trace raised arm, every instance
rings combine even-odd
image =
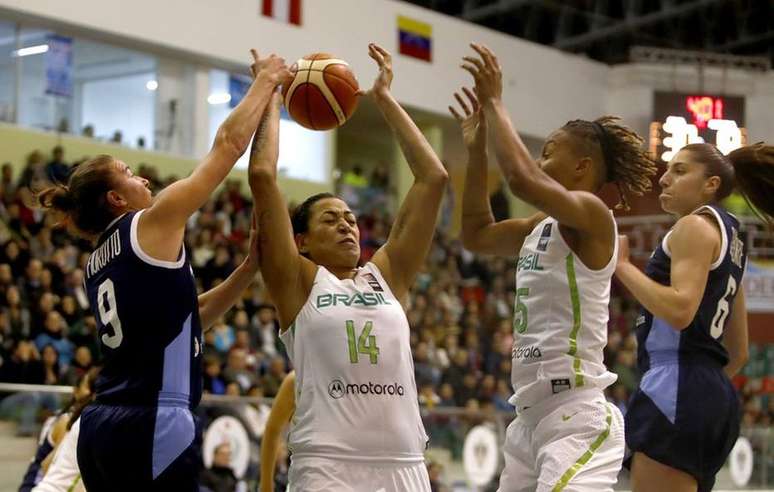
[[[289,327],[306,300],[316,273],[316,266],[308,259],[300,255],[294,240],[288,208],[276,182],[276,171],[279,148],[279,127],[281,96],[275,91],[253,139],[248,170],[249,182],[254,201],[254,213],[256,214],[259,228],[260,268],[267,287],[277,309],[282,331]]]
[[[511,256],[517,255],[525,238],[539,221],[545,218],[545,214],[539,213],[527,218],[511,219],[496,222],[492,212],[487,186],[487,173],[488,161],[486,120],[482,116],[480,106],[476,97],[470,89],[462,87],[468,102],[458,93],[454,95],[464,115],[460,114],[453,106],[449,106],[450,111],[461,127],[465,146],[468,152],[468,160],[462,206],[462,240],[464,248],[477,253]]]
[[[531,157],[528,150],[514,129],[509,116],[502,101],[502,70],[496,57],[487,47],[471,44],[480,57],[466,56],[462,67],[472,74],[476,83],[476,92],[488,125],[491,130],[498,164],[511,191],[516,195],[558,221],[562,225],[584,232],[592,238],[607,241],[613,235],[613,220],[609,210],[602,200],[593,194],[585,191],[570,191],[543,171]]]
[[[174,183],[161,192],[140,218],[138,228],[139,243],[143,250],[156,259],[172,261],[177,259],[181,246],[186,222],[192,213],[201,207],[220,184],[246,149],[275,87],[289,74],[283,59],[273,55],[260,60],[255,50],[251,50],[254,60],[251,67],[254,79],[244,98],[229,115],[218,130],[211,150],[189,176]]]
[[[292,416],[295,410],[295,372],[291,371],[283,380],[273,403],[261,441],[260,458],[260,492],[273,492],[277,453],[281,432]]]
[[[619,279],[641,304],[656,317],[663,319],[673,328],[679,331],[687,327],[694,318],[702,299],[713,258],[719,253],[720,241],[718,230],[706,219],[698,215],[689,215],[679,220],[668,240],[668,245],[671,255],[670,285],[663,285],[646,276],[638,267],[630,262],[628,240],[625,236],[621,236],[616,274]],[[703,246],[697,248],[698,243]]]
[[[440,160],[417,126],[391,94],[390,85],[393,77],[391,54],[378,45],[369,44],[369,55],[379,64],[379,73],[371,92],[383,116],[395,135],[414,177],[414,182],[403,201],[394,222],[387,241],[374,255],[373,259],[396,297],[401,300],[407,293],[428,253],[435,230],[439,210],[448,179],[448,175]]]
[[[249,252],[246,258],[229,276],[225,281],[198,296],[199,312],[202,329],[206,331],[210,329],[213,323],[230,309],[239,299],[243,291],[249,287],[259,269],[258,234],[255,215],[254,214],[249,239]]]

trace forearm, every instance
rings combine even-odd
[[[257,271],[246,262],[244,262],[231,273],[228,278],[217,286],[199,296],[199,309],[201,324],[204,330],[209,329],[214,322],[234,305],[253,280]]]
[[[468,239],[473,239],[478,231],[490,224],[495,222],[490,203],[487,183],[488,179],[487,172],[488,155],[485,151],[469,151],[469,155],[462,201],[462,234],[464,243]]]
[[[495,100],[483,106],[484,113],[488,126],[492,131],[496,157],[499,166],[503,175],[513,190],[513,185],[527,178],[538,169],[528,150],[513,127],[511,121],[501,100]]]
[[[267,426],[262,437],[260,453],[260,492],[274,492],[274,479],[276,464],[277,452],[279,444],[279,434],[275,429],[271,429]]]
[[[674,329],[681,330],[687,326],[695,314],[686,313],[684,306],[688,303],[673,286],[660,284],[647,276],[634,264],[628,262],[617,265],[616,275],[642,306],[656,317],[660,318],[668,322]]]
[[[252,136],[258,125],[275,88],[271,81],[260,75],[257,79],[252,83],[244,97],[223,122],[218,130],[213,148],[221,148],[225,151],[231,151],[241,155],[246,150]]]
[[[417,182],[445,181],[448,176],[434,150],[411,118],[389,92],[385,93],[375,93],[375,100],[386,121],[391,128],[397,139],[408,164]]]
[[[731,354],[729,354],[729,360],[728,364],[724,367],[724,371],[729,379],[731,379],[738,374],[740,370],[744,367],[747,361],[747,357],[735,357]]]
[[[262,174],[269,177],[272,181],[276,179],[277,168],[279,153],[279,137],[280,99],[278,94],[273,94],[272,98],[266,108],[253,137],[250,153],[249,167],[248,171],[251,176],[256,177]]]

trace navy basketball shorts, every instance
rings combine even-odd
[[[656,461],[692,475],[697,481],[699,492],[712,490],[717,472],[722,468],[738,437],[740,428],[741,409],[736,391],[720,367],[696,363],[678,363],[674,362],[652,367],[643,376],[640,386],[632,397],[625,418],[625,431],[626,443],[631,452],[641,452]]]
[[[85,487],[91,492],[112,491],[185,491],[198,492],[198,478],[201,465],[201,428],[196,418],[187,407],[179,406],[148,407],[95,404],[88,407],[83,411],[77,450],[78,462]]]

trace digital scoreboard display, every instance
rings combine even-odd
[[[720,96],[696,93],[692,94],[656,91],[654,95],[653,121],[650,126],[649,149],[656,158],[666,162],[670,160],[676,152],[686,145],[693,143],[711,143],[717,146],[720,151],[726,154],[746,144],[746,131],[744,127],[744,97],[732,96]]]

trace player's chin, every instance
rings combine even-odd
[[[659,200],[662,210],[668,213],[675,213],[674,208],[673,210],[674,201],[672,196],[665,193],[659,194]]]

